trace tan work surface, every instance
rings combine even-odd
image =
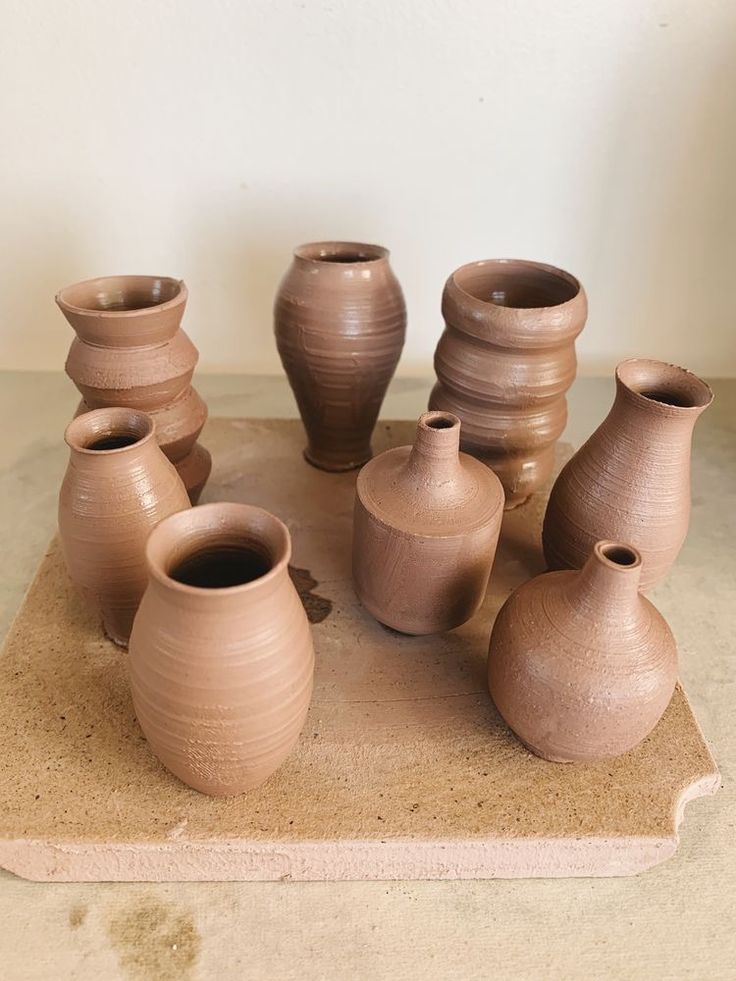
[[[258,791],[226,800],[203,797],[167,773],[149,751],[135,721],[127,686],[125,655],[102,637],[98,624],[82,609],[69,583],[56,542],[51,545],[0,656],[0,865],[25,877],[42,880],[419,879],[633,874],[672,856],[685,802],[718,789],[719,773],[680,688],[656,730],[639,748],[614,762],[569,766],[547,763],[529,754],[499,720],[485,688],[485,661],[491,622],[510,589],[544,569],[538,541],[545,494],[506,515],[491,585],[482,611],[469,623],[447,635],[408,638],[383,628],[360,609],[350,583],[350,545],[354,474],[331,475],[314,470],[300,457],[304,434],[298,421],[213,419],[206,430],[215,468],[202,500],[239,500],[267,507],[288,522],[293,538],[295,576],[312,619],[317,659],[314,699],[299,745],[284,766]],[[375,439],[375,451],[411,441],[414,423],[382,423]]]

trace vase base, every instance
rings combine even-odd
[[[303,450],[303,458],[312,466],[326,472],[346,472],[359,469],[372,458],[372,452],[369,450],[367,455],[363,455],[356,461],[349,461],[345,462],[328,460],[318,457],[312,454],[308,447]]]

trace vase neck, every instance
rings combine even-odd
[[[405,467],[406,476],[417,479],[425,486],[441,487],[457,480],[462,474],[459,452],[460,442],[460,420],[450,413],[435,411],[424,413],[419,419],[414,443]]]
[[[105,408],[84,413],[76,417],[67,427],[65,439],[70,449],[70,463],[77,470],[89,473],[98,473],[102,471],[111,476],[126,474],[145,465],[159,452],[154,437],[154,423],[150,416],[132,409],[122,408]]]
[[[713,396],[709,386],[694,374],[680,367],[647,359],[633,359],[620,363],[616,371],[616,396],[612,412],[634,414],[640,431],[651,434],[666,433],[669,439],[677,439],[678,434],[683,442],[689,444],[696,421],[712,400]]]
[[[641,558],[637,550],[626,544],[609,541],[600,541],[595,546],[582,569],[573,581],[571,588],[577,610],[586,618],[589,613],[598,617],[607,615],[621,623],[625,622],[627,613],[637,604],[641,573]]]

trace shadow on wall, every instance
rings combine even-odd
[[[190,300],[184,325],[206,358],[209,371],[281,372],[273,334],[273,303],[281,279],[291,262],[294,248],[305,242],[339,238],[371,241],[372,211],[369,201],[357,202],[350,191],[343,196],[305,188],[275,197],[267,195],[257,198],[244,193],[241,205],[235,209],[228,203],[216,209],[209,200],[201,200],[195,213],[196,239],[202,248],[191,256],[190,275],[183,273],[190,287]],[[200,291],[208,292],[206,307],[218,311],[217,322],[203,323],[197,312],[197,297]],[[234,365],[224,361],[220,352],[232,343],[234,334],[236,338]],[[354,216],[346,226],[344,215],[349,211]]]
[[[736,261],[736,53],[728,36],[718,51],[702,39],[666,33],[676,25],[659,24],[660,33],[653,43],[667,43],[670,54],[663,72],[661,59],[649,59],[647,50],[636,52],[628,96],[611,116],[607,166],[602,173],[597,220],[590,230],[589,292],[592,301],[588,337],[595,332],[595,309],[605,308],[608,322],[635,325],[637,346],[620,355],[616,348],[617,339],[610,330],[589,346],[597,352],[589,369],[607,374],[614,362],[626,356],[643,355],[683,364],[700,374],[715,376],[736,371],[736,331],[731,281]],[[701,360],[693,350],[693,333],[709,337]],[[630,244],[624,253],[612,244],[623,240]]]

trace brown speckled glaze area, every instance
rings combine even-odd
[[[353,580],[358,597],[369,612],[382,623],[404,633],[418,635],[447,631],[467,621],[480,607],[487,588],[503,514],[503,489],[493,472],[468,455],[459,453],[460,420],[450,413],[427,412],[419,420],[414,444],[386,451],[365,465],[357,478],[353,540]]]
[[[584,326],[587,314],[587,298],[581,285],[572,275],[556,267],[523,260],[497,259],[470,263],[457,269],[448,279],[441,299],[445,327],[434,357],[438,381],[430,397],[429,408],[453,412],[462,420],[462,448],[491,467],[503,483],[507,508],[515,507],[540,488],[552,473],[555,445],[568,419],[565,394],[575,377],[576,367],[574,341]]]
[[[66,370],[84,398],[77,411],[124,405],[151,414],[156,422],[156,438],[165,455],[174,463],[188,490],[191,502],[195,504],[211,470],[210,454],[196,442],[207,415],[206,405],[190,384],[199,354],[180,326],[188,295],[185,283],[172,278],[151,276],[112,276],[80,282],[59,291],[56,302],[77,334],[67,357]]]
[[[645,590],[659,582],[671,568],[687,535],[690,511],[690,460],[693,425],[714,397],[708,385],[686,369],[653,360],[635,359],[622,362],[616,370],[616,398],[607,418],[562,470],[553,487],[545,515],[543,537],[545,556],[550,569],[581,568],[597,540],[607,538],[630,542],[642,555],[641,588]]]
[[[355,469],[371,458],[371,437],[385,393],[400,356],[405,337],[406,311],[402,290],[389,265],[388,251],[381,246],[346,242],[325,242],[303,245],[295,250],[293,262],[281,283],[275,300],[274,321],[277,348],[292,387],[307,434],[306,460],[323,470],[340,471]]]
[[[146,586],[145,543],[151,529],[163,518],[190,505],[186,490],[177,472],[154,441],[154,425],[150,417],[137,411],[123,408],[95,410],[79,416],[67,427],[65,438],[70,450],[70,460],[61,488],[59,503],[59,530],[66,562],[71,577],[87,603],[101,614],[106,634],[123,647],[127,643],[135,613]]]
[[[643,563],[638,552],[626,544],[598,541],[582,571],[547,573],[520,586],[504,604],[495,622],[490,642],[488,666],[489,690],[502,717],[522,741],[537,755],[556,762],[593,761],[621,755],[639,744],[652,731],[669,704],[677,679],[677,653],[674,638],[662,615],[638,592]]]
[[[309,707],[313,681],[314,655],[308,618],[287,570],[292,548],[287,527],[263,509],[241,504],[217,503],[190,509],[162,522],[151,535],[146,549],[150,581],[136,618],[130,644],[131,685],[136,716],[154,753],[171,772],[197,791],[217,796],[236,795],[259,786],[277,769],[295,746]]]

